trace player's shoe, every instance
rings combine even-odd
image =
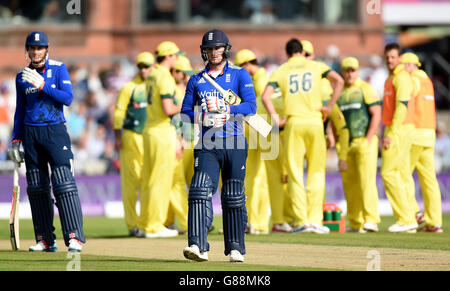
[[[272,228],[272,232],[284,233],[288,233],[292,231],[292,227],[288,224],[286,223],[282,223],[284,224],[274,224]]]
[[[390,226],[387,231],[393,233],[416,233],[418,225],[417,224],[405,225],[399,224],[397,223]]]
[[[312,232],[312,227],[308,224],[301,224],[303,225],[298,225],[293,227],[291,233],[307,233]]]
[[[186,233],[186,231],[184,230],[179,229],[175,224],[176,223],[174,223],[170,224],[167,228],[172,230],[176,230],[178,233],[179,234],[181,235]]]
[[[443,228],[439,225],[434,226],[430,226],[426,225],[426,226],[419,228],[418,231],[421,232],[438,233],[443,233]]]
[[[178,235],[178,231],[177,230],[167,229],[169,228],[165,228],[160,231],[156,233],[146,233],[145,236],[147,238],[159,238],[174,237]]]
[[[366,233],[368,232],[364,229],[357,229],[350,226],[347,226],[345,232],[352,233]]]
[[[48,245],[45,241],[41,240],[35,245],[29,247],[29,251],[32,252],[57,252],[57,247],[56,242],[51,246]]]
[[[82,245],[80,241],[76,239],[70,239],[69,242],[68,251],[71,252],[81,252],[82,250]]]
[[[229,261],[232,262],[244,262],[244,256],[237,250],[231,250],[229,257]]]
[[[311,231],[312,233],[321,234],[328,234],[330,233],[330,229],[327,227],[322,225],[316,224],[311,224]]]
[[[137,230],[135,234],[135,237],[140,238],[145,238],[146,236],[146,235],[145,231],[138,229]]]
[[[138,235],[136,234],[140,231],[139,230],[136,226],[135,228],[129,230],[129,235],[130,237],[134,237]]]
[[[377,232],[379,231],[378,226],[378,225],[374,223],[366,222],[363,226],[363,230],[367,231],[368,232]]]
[[[423,223],[425,223],[425,218],[424,213],[423,213],[419,211],[420,212],[417,212],[415,216],[416,218],[417,224],[419,225]]]
[[[183,250],[183,254],[185,258],[191,260],[199,262],[208,261],[208,253],[207,251],[203,252],[200,251],[198,246],[194,244],[188,247],[187,247]]]

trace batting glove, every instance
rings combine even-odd
[[[15,162],[20,164],[21,163],[24,161],[24,152],[20,150],[21,142],[21,140],[13,140],[10,147],[8,150],[8,155],[11,160]]]
[[[28,67],[26,67],[22,72],[22,81],[27,82],[31,84],[36,88],[40,90],[44,87],[45,82],[43,77],[35,70]]]
[[[223,98],[215,97],[207,97],[203,99],[202,104],[202,109],[205,111],[210,112],[229,113],[230,113],[230,108],[225,102]]]
[[[205,112],[207,113],[202,113],[198,115],[198,120],[203,126],[208,127],[213,127],[218,128],[223,127],[230,117],[230,115],[226,113],[215,113]]]

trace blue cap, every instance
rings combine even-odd
[[[33,31],[28,36],[27,35],[25,47],[32,46],[41,46],[48,47],[49,45],[49,41],[47,36],[44,32],[38,31]]]

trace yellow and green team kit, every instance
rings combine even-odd
[[[370,124],[371,116],[369,112],[369,107],[374,106],[378,106],[381,104],[380,99],[373,87],[359,78],[353,84],[343,89],[337,103],[345,118],[346,125],[349,130],[350,142],[346,160],[347,166],[347,170],[341,172],[347,203],[347,214],[350,224],[353,229],[359,230],[363,229],[364,223],[378,224],[381,221],[378,213],[378,193],[376,183],[377,164],[378,152],[378,139],[375,133],[369,143],[366,136]]]
[[[274,71],[269,79],[268,84],[275,88],[280,88],[284,103],[283,114],[288,117],[284,130],[284,136],[283,141],[286,154],[286,162],[288,177],[288,191],[292,206],[292,212],[294,216],[294,225],[311,224],[321,224],[323,217],[322,206],[325,187],[326,147],[321,110],[322,105],[321,80],[332,70],[324,63],[308,60],[301,56],[294,56]],[[308,165],[308,176],[305,188],[303,180],[303,168],[305,158]]]
[[[246,173],[245,186],[247,196],[246,205],[247,203],[248,220],[252,228],[262,233],[268,232],[269,222],[270,219],[269,212],[271,213],[271,219],[274,224],[281,224],[285,222],[284,215],[284,207],[287,190],[285,186],[282,182],[282,177],[285,173],[283,165],[283,157],[284,155],[283,144],[281,140],[282,133],[271,133],[266,139],[259,135],[251,128],[246,126],[246,134],[249,144],[249,148],[247,160],[247,169]],[[264,68],[260,67],[252,77],[256,96],[257,96],[257,113],[265,117],[270,123],[270,118],[262,102],[261,98],[268,81],[268,76]],[[280,91],[277,89],[271,97],[275,108],[277,112],[282,112],[283,102]],[[268,154],[268,151],[277,155],[268,159],[263,159],[264,153]],[[273,146],[279,146],[275,150]]]
[[[147,79],[148,100],[147,113],[147,120],[143,131],[144,141],[144,161],[142,177],[143,183],[141,202],[142,206],[141,218],[138,228],[148,233],[156,233],[164,229],[168,210],[170,196],[166,193],[171,193],[173,186],[173,180],[175,168],[177,163],[175,154],[176,150],[175,146],[177,137],[175,128],[171,123],[171,118],[164,113],[161,101],[165,98],[174,98],[176,90],[176,84],[169,70],[165,67],[158,64],[150,73]]]
[[[132,81],[127,83],[121,90],[118,96],[114,113],[113,126],[114,130],[121,130],[123,127],[122,140],[122,149],[120,150],[121,174],[121,185],[124,208],[124,214],[125,222],[129,230],[134,229],[138,224],[138,217],[136,209],[137,198],[141,183],[141,174],[143,163],[143,138],[142,133],[146,120],[146,108],[147,102],[146,85],[144,80],[140,76],[136,76]]]

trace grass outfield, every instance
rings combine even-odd
[[[406,250],[417,251],[440,251],[447,256],[450,249],[450,214],[443,216],[444,233],[438,234],[425,233],[409,234],[390,234],[385,231],[394,221],[393,217],[382,217],[379,233],[372,233],[362,234],[352,233],[323,235],[311,234],[273,234],[260,236],[250,235],[246,236],[247,245],[258,244],[269,251],[272,246],[291,248],[292,246],[305,247],[315,246],[328,248],[350,248],[397,249],[402,252]],[[325,268],[304,266],[288,266],[271,262],[266,264],[260,262],[253,264],[251,258],[244,264],[229,264],[223,254],[223,235],[217,233],[221,226],[221,217],[215,217],[214,222],[215,229],[208,237],[210,242],[217,250],[219,260],[212,260],[204,265],[185,260],[181,255],[181,247],[187,243],[187,235],[166,239],[180,249],[174,250],[167,250],[178,254],[172,259],[162,259],[158,257],[133,255],[119,249],[115,253],[95,252],[82,253],[82,270],[144,270],[175,271],[224,271],[228,270],[239,271],[254,271],[323,270],[342,269],[341,267],[331,264]],[[50,254],[30,253],[27,250],[34,238],[32,222],[28,219],[20,220],[21,252],[11,252],[9,243],[8,220],[0,220],[0,270],[66,270],[70,260],[61,241],[58,242],[59,252]],[[88,243],[85,248],[95,246],[95,242],[106,241],[111,244],[116,243],[120,248],[125,241],[130,249],[137,248],[144,243],[143,252],[155,242],[159,240],[128,238],[126,229],[122,219],[111,219],[100,217],[86,217],[84,221],[84,227]],[[55,219],[55,223],[57,238],[61,239],[61,230],[59,219]],[[450,260],[447,265],[450,271]]]

